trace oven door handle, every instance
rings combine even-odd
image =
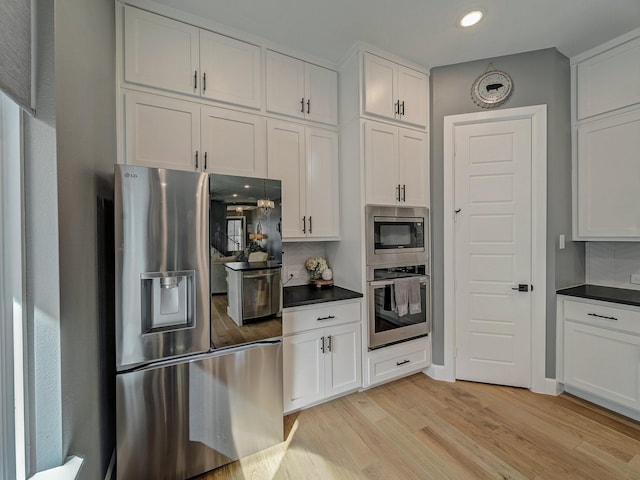
[[[394,280],[382,280],[378,281],[372,281],[368,282],[368,285],[372,287],[378,287],[382,286],[393,285],[394,284]],[[424,284],[429,280],[429,276],[421,276],[420,279],[420,284]],[[400,278],[407,278],[405,277],[397,277]]]

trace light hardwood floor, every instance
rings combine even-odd
[[[281,444],[201,476],[199,480],[230,479],[382,479],[386,480],[405,479],[588,479],[599,480],[640,479],[640,424],[566,394],[556,397],[533,394],[527,390],[466,382],[446,383],[433,380],[420,373],[364,392],[355,393],[285,417],[285,441]]]

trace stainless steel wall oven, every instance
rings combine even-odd
[[[431,332],[431,295],[429,245],[429,210],[424,208],[388,207],[368,206],[366,210],[366,242],[368,322],[368,347],[373,349],[427,335]]]

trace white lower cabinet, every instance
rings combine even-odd
[[[583,392],[592,396],[590,400],[603,400],[605,406],[615,409],[616,405],[640,412],[640,310],[629,307],[618,307],[610,303],[571,299],[558,296],[558,314],[561,321],[561,351],[558,376],[571,393],[579,394]]]
[[[288,413],[320,402],[357,389],[361,387],[361,348],[360,303],[325,304],[320,307],[306,307],[299,309],[285,309],[283,316],[283,330],[285,334],[283,341],[284,381],[284,412]],[[297,328],[305,329],[316,327],[305,331],[296,331]],[[327,327],[323,322],[329,322]]]
[[[367,358],[366,379],[366,386],[372,386],[411,374],[426,368],[431,364],[431,346],[430,337],[423,338],[375,350],[370,351]]]

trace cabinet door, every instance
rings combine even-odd
[[[197,104],[173,99],[161,96],[130,91],[126,91],[124,95],[125,108],[124,133],[125,163],[129,164],[161,168],[185,170],[200,170],[201,164],[196,164],[196,153],[199,149],[200,129],[200,108]]]
[[[398,152],[399,176],[401,187],[402,204],[410,206],[429,206],[429,164],[428,157],[429,153],[428,138],[427,134],[417,132],[401,128],[399,131],[399,148]]]
[[[640,408],[640,337],[573,322],[564,321],[564,381],[566,385],[572,386],[630,408],[636,409]]]
[[[306,88],[305,99],[306,105],[305,104],[306,119],[329,124],[336,125],[338,120],[337,89],[337,72],[325,68],[310,64],[305,64],[305,82]]]
[[[261,52],[260,47],[207,31],[200,30],[201,95],[210,99],[259,109],[261,105]]]
[[[398,170],[398,129],[387,125],[368,121],[365,125],[365,168],[366,204],[394,205],[398,203],[399,190],[400,184]]]
[[[329,397],[361,387],[361,353],[360,324],[353,323],[325,329],[325,339],[327,347],[326,384],[325,397]]]
[[[640,103],[640,38],[606,51],[577,64],[577,118],[582,119],[616,109]]]
[[[631,237],[635,240],[640,240],[640,211],[637,207],[638,203],[638,179],[640,179],[640,163],[637,158],[640,147],[640,109],[635,111],[584,124],[577,128],[578,193],[577,197],[578,233],[579,237],[609,237],[622,239]]]
[[[195,27],[125,5],[124,18],[124,81],[147,85],[180,93],[197,94],[194,78],[199,69],[199,30]]]
[[[306,107],[305,103],[304,68],[304,62],[291,57],[268,50],[266,54],[266,107],[269,112],[278,113],[300,118],[304,118]]]
[[[255,177],[264,177],[266,173],[266,122],[264,118],[259,116],[220,108],[211,107],[202,109],[202,149],[204,153],[203,168],[208,172]]]
[[[395,63],[369,53],[365,53],[364,58],[364,109],[365,113],[371,114],[393,119],[396,117],[397,88],[395,84],[397,76],[397,66]]]
[[[318,238],[337,237],[339,233],[339,194],[338,171],[338,136],[336,132],[315,128],[306,128],[306,210],[308,221],[308,233],[310,237]]]
[[[302,218],[305,214],[305,136],[304,127],[298,124],[273,120],[269,120],[267,130],[267,141],[268,155],[267,162],[268,178],[282,180],[282,202],[284,207],[282,211],[282,239],[289,239],[304,236]]]
[[[325,355],[322,350],[322,343],[323,339],[322,330],[312,330],[314,331],[283,337],[283,359],[284,373],[283,377],[284,387],[284,409],[285,413],[298,409],[319,401],[325,397],[325,384],[324,369]]]
[[[428,104],[427,91],[428,87],[427,76],[423,73],[417,71],[403,66],[398,66],[398,98],[401,104],[400,110],[401,114],[399,118],[402,122],[413,124],[422,127],[426,127],[428,114]]]

